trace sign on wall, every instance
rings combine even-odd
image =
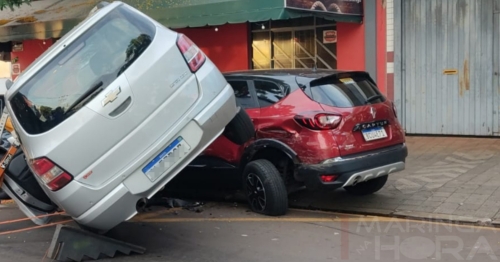
[[[363,0],[285,0],[286,8],[315,11],[348,15],[363,15]]]
[[[337,41],[337,31],[335,30],[324,30],[323,33],[323,43],[325,44],[329,44],[336,43]]]
[[[11,65],[12,70],[12,74],[13,76],[17,76],[21,74],[21,67],[19,63],[15,63]]]

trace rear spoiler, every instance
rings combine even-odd
[[[328,84],[334,82],[339,82],[343,79],[358,79],[362,78],[364,80],[368,80],[374,84],[375,86],[376,84],[375,82],[368,73],[364,71],[349,71],[347,72],[342,72],[336,73],[320,78],[314,80],[309,83],[310,87],[317,86]]]
[[[305,90],[309,85],[309,87],[318,86],[326,84],[330,84],[333,82],[340,82],[340,79],[349,78],[354,79],[358,79],[362,78],[364,80],[369,80],[373,85],[377,86],[375,82],[367,72],[363,71],[347,71],[343,72],[338,72],[319,78],[316,79],[309,82],[300,82],[298,78],[300,77],[295,77],[295,80],[298,86],[303,90]]]

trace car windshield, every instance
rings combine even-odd
[[[35,134],[44,132],[59,124],[81,107],[100,91],[104,89],[126,70],[130,65],[149,45],[154,37],[155,25],[124,7],[118,7],[103,18],[68,46],[21,87],[18,93],[14,95],[11,101],[12,108],[23,128],[29,133]]]

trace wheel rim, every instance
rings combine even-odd
[[[266,199],[265,190],[263,184],[261,180],[256,174],[250,173],[247,177],[246,184],[247,194],[250,204],[254,210],[258,211],[262,211],[265,209],[266,205]]]

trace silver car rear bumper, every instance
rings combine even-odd
[[[142,183],[137,181],[144,181],[145,175],[140,169],[125,180],[110,193],[80,216],[72,218],[82,225],[101,230],[108,230],[127,220],[131,219],[137,214],[136,203],[143,198],[150,198],[159,191],[185,167],[210,145],[213,141],[223,133],[225,127],[232,119],[238,111],[235,103],[234,92],[230,85],[227,85],[219,95],[199,114],[176,135],[186,138],[191,147],[191,151],[183,158],[176,163],[174,168],[166,174],[164,174],[150,187],[145,191],[143,190],[146,183]],[[199,137],[189,137],[194,134],[199,134]],[[168,145],[171,141],[165,141],[164,146]],[[189,142],[191,141],[198,141],[197,143]]]

